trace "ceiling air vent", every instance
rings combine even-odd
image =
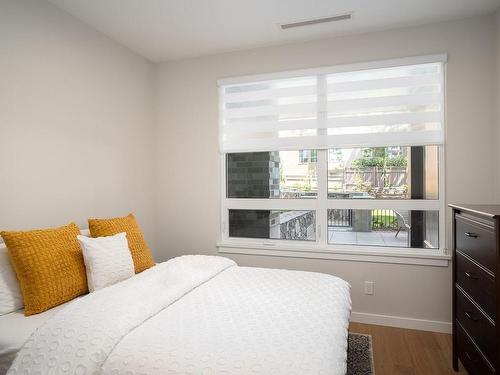
[[[340,21],[345,20],[350,20],[352,17],[352,13],[345,13],[347,14],[342,14],[328,17],[313,19],[300,21],[291,23],[281,24],[280,25],[281,29],[285,30],[287,29],[299,27],[312,25],[324,23]]]

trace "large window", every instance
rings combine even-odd
[[[224,167],[222,201],[222,242],[229,243],[284,248],[293,244],[294,249],[326,251],[368,249],[373,250],[385,248],[404,253],[416,248],[439,252],[444,246],[443,148],[444,144],[444,56],[428,56],[419,58],[396,60],[225,80],[220,81],[221,135],[221,149]]]

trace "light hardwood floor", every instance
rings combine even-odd
[[[461,367],[460,373],[455,373],[451,366],[452,339],[451,335],[447,334],[413,330],[357,323],[351,323],[349,328],[350,332],[370,334],[372,338],[374,357],[376,375],[451,375],[466,374],[466,371]]]

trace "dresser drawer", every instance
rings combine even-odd
[[[496,347],[495,338],[496,333],[495,326],[474,304],[467,296],[463,294],[461,290],[456,288],[457,308],[456,318],[462,326],[470,335],[490,362],[494,363],[495,359]]]
[[[495,274],[496,266],[496,244],[494,230],[493,226],[475,221],[457,214],[455,217],[456,225],[455,239],[456,243],[456,248],[476,261]]]
[[[456,282],[468,295],[472,297],[477,304],[492,318],[496,319],[496,308],[495,277],[490,274],[476,264],[465,256],[459,251],[457,251],[455,259],[456,275]]]
[[[488,375],[495,374],[495,370],[493,368],[479,351],[473,342],[472,342],[459,323],[456,324],[457,337],[457,353],[462,363],[470,375]]]

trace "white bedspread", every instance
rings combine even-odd
[[[9,373],[76,374],[289,374],[346,374],[347,331],[351,304],[348,284],[339,278],[322,274],[293,271],[238,267],[229,259],[219,257],[187,256],[170,260],[123,282],[91,294],[70,304],[55,315],[30,338],[18,355]]]
[[[26,341],[31,335],[34,332],[53,316],[56,312],[65,307],[65,303],[42,313],[25,317],[24,310],[20,310],[0,316],[0,375],[5,375],[10,367],[18,351],[22,348]]]

